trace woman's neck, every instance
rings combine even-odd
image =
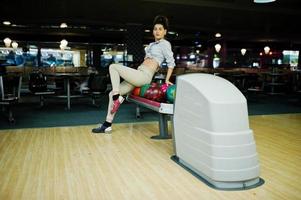
[[[156,42],[161,40],[165,38],[161,38],[159,39],[155,39]]]

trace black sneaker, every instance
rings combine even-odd
[[[100,124],[100,126],[96,128],[93,128],[92,131],[94,133],[108,133],[112,131],[112,127],[110,126],[111,127],[107,127],[102,124]]]

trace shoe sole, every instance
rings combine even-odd
[[[92,128],[92,133],[98,134],[99,133],[110,133],[112,131],[112,127],[111,129],[103,131],[93,131],[93,130]]]

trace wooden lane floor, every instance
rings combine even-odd
[[[250,126],[254,130],[261,167],[261,176],[265,181],[264,186],[244,191],[222,191],[212,189],[172,161],[170,157],[173,153],[172,140],[151,140],[150,136],[158,134],[158,127],[156,122],[128,124],[115,124],[112,135],[93,135],[90,131],[93,126],[86,126],[51,128],[8,130],[0,130],[0,199],[10,200],[25,199],[54,200],[58,199],[107,200],[116,199],[145,200],[152,199],[159,200],[176,199],[191,200],[209,200],[276,199],[287,199],[294,200],[301,199],[301,146],[301,114],[250,116]]]

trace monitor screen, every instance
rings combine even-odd
[[[299,51],[289,50],[285,50],[281,53],[283,53],[283,64],[288,64],[292,67],[296,67],[298,65]]]

